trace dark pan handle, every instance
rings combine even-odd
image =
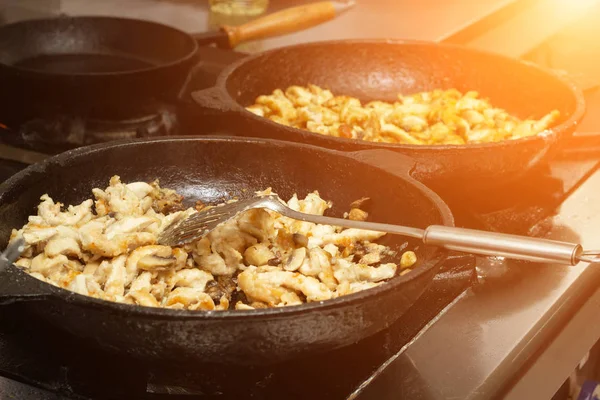
[[[200,61],[192,67],[189,71],[184,82],[179,91],[178,96],[178,101],[185,101],[187,97],[190,90],[190,85],[194,82],[196,77],[202,72],[202,68],[204,64],[204,61]]]
[[[349,153],[353,158],[366,164],[370,165],[404,179],[408,180],[417,187],[433,202],[440,212],[444,226],[454,226],[454,218],[448,206],[439,195],[410,174],[416,169],[417,161],[408,156],[391,151],[382,149],[374,149],[372,150],[363,150]]]
[[[362,162],[386,171],[394,175],[415,180],[411,175],[411,171],[416,167],[416,161],[410,157],[405,155],[387,150],[379,149],[375,149],[371,150],[362,150],[349,153],[352,157]]]
[[[37,279],[29,275],[14,265],[0,259],[0,305],[10,304],[18,302],[45,300],[52,296],[56,289],[52,286]]]
[[[213,87],[193,92],[191,95],[195,103],[205,110],[221,113],[234,113],[235,111],[233,101],[227,93],[225,89],[218,85]]]

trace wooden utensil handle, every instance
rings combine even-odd
[[[232,48],[244,42],[291,33],[309,28],[332,19],[336,16],[336,8],[333,2],[329,1],[324,1],[290,8],[274,13],[239,26],[223,26],[222,28],[226,33]]]

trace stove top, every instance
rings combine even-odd
[[[3,139],[5,143],[24,148],[52,154],[87,145],[117,140],[170,135],[175,135],[178,131],[177,113],[171,107],[161,106],[147,114],[125,119],[99,119],[62,115],[49,118],[41,118],[31,119],[19,125],[18,130],[14,131],[8,129],[4,130]]]
[[[344,399],[372,374],[378,367],[397,352],[450,301],[464,290],[473,280],[473,259],[468,256],[459,256],[450,260],[421,302],[389,329],[354,345],[317,356],[266,367],[238,368],[196,364],[168,365],[144,362],[107,353],[84,341],[68,336],[43,322],[28,316],[27,309],[18,304],[0,309],[0,374],[12,380],[27,383],[27,385],[14,384],[5,387],[7,381],[0,381],[0,392],[10,390],[15,399],[38,399],[27,394],[35,386],[60,395],[67,399],[189,399],[202,398],[271,399]]]
[[[374,376],[403,351],[418,334],[462,293],[478,281],[476,259],[469,255],[454,254],[445,264],[426,293],[404,316],[388,329],[351,346],[312,357],[267,367],[237,368],[198,364],[188,365],[143,362],[98,350],[94,344],[69,336],[44,322],[30,316],[25,305],[13,305],[0,308],[0,394],[8,398],[33,399],[194,399],[226,398],[247,399],[351,399],[355,391],[370,384]],[[543,220],[551,216],[558,205],[598,167],[597,162],[572,148],[582,147],[575,139],[551,165],[545,165],[530,173],[520,181],[496,189],[495,195],[476,193],[446,198],[460,226],[524,234],[543,235]],[[28,121],[17,127],[10,126],[0,137],[2,143],[51,154],[62,149],[119,138],[176,134],[191,129],[197,134],[209,132],[211,127],[187,126],[178,110],[158,107],[154,112],[135,120],[104,121],[82,120],[73,117]],[[194,86],[198,89],[211,86],[219,71],[242,54],[209,48],[204,50],[202,68],[205,74],[199,74]],[[5,179],[26,166],[22,162],[0,160],[0,179]]]

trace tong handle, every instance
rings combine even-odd
[[[522,260],[576,265],[580,260],[583,250],[580,244],[507,234],[435,225],[426,228],[423,238],[425,244],[437,246],[448,249],[482,255],[497,256]]]

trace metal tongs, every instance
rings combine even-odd
[[[9,244],[5,250],[0,255],[0,263],[4,263],[11,264],[15,262],[21,255],[25,248],[25,242],[22,236],[20,236]]]
[[[423,229],[380,223],[366,222],[301,213],[288,207],[275,195],[268,195],[209,208],[193,214],[184,219],[174,222],[161,233],[158,240],[160,244],[171,246],[183,245],[203,237],[219,225],[250,209],[261,208],[268,209],[290,218],[313,223],[383,232],[421,239],[424,244],[442,247],[447,249],[482,255],[502,257],[527,261],[557,263],[575,265],[581,261],[591,263],[600,261],[599,252],[593,251],[584,251],[581,245],[572,243],[507,234],[452,227],[433,225]]]

